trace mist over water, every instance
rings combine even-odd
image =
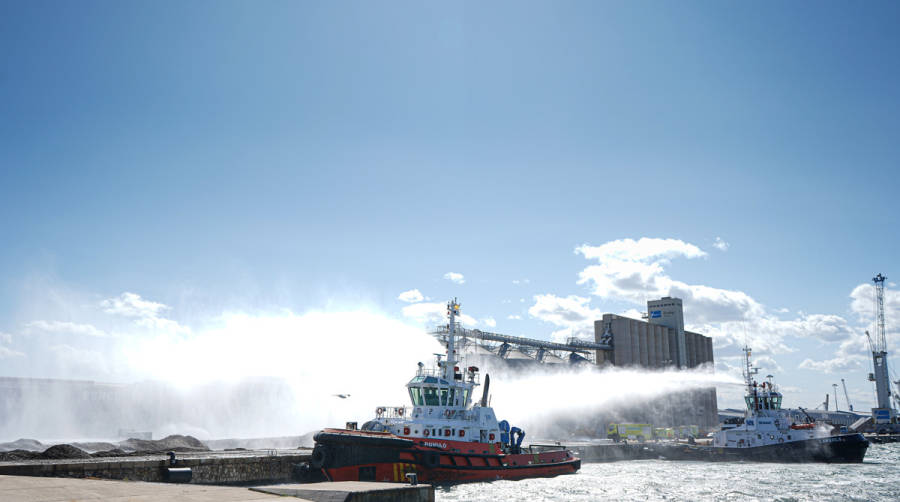
[[[417,361],[427,361],[442,350],[440,344],[423,330],[374,311],[348,310],[328,312],[225,313],[198,328],[165,331],[147,336],[121,337],[111,342],[100,355],[114,362],[119,371],[109,377],[112,384],[90,385],[86,382],[42,382],[7,394],[7,402],[0,402],[0,441],[21,438],[113,438],[119,429],[152,431],[155,437],[176,433],[206,438],[300,435],[325,426],[342,426],[345,421],[371,417],[378,405],[407,403],[404,385],[415,371]]]
[[[409,403],[405,385],[414,374],[420,361],[431,367],[435,353],[445,352],[441,344],[424,330],[374,310],[348,310],[324,312],[226,312],[199,325],[172,330],[158,330],[147,335],[115,338],[99,355],[117,369],[106,384],[51,382],[24,388],[0,404],[0,442],[20,438],[56,439],[113,438],[120,429],[152,432],[155,438],[171,434],[189,434],[199,438],[299,436],[324,427],[371,419],[377,406],[401,406]],[[629,369],[530,365],[520,370],[490,359],[479,366],[491,376],[490,400],[499,417],[545,437],[562,437],[564,430],[597,418],[598,413],[645,404],[649,399],[676,391],[739,383],[728,377],[703,370],[656,372]],[[483,388],[478,387],[473,399],[480,399]]]
[[[657,406],[653,399],[670,394],[719,386],[739,386],[743,383],[729,375],[715,374],[706,369],[657,371],[629,368],[582,366],[544,366],[521,368],[511,368],[488,364],[485,369],[491,373],[491,403],[499,417],[524,426],[534,435],[557,439],[563,438],[575,429],[595,431],[598,423],[603,420],[615,420],[633,408]],[[664,423],[671,420],[661,417],[654,423]]]

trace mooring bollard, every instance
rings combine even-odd
[[[405,475],[409,483],[414,486],[417,485],[417,474],[415,473],[406,473]]]

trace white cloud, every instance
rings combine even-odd
[[[417,289],[413,289],[406,291],[402,292],[398,297],[399,300],[409,303],[414,303],[421,302],[424,298],[421,292]]]
[[[160,316],[163,311],[170,310],[170,307],[160,303],[144,299],[135,293],[123,292],[120,296],[103,300],[100,305],[106,313],[134,319],[135,324],[148,328],[176,333],[190,333],[190,328],[182,326],[176,321]]]
[[[512,320],[520,320],[522,319],[520,315],[513,314],[508,316],[507,315],[507,319]]]
[[[584,255],[588,259],[596,259],[601,262],[611,260],[619,261],[646,262],[665,260],[670,260],[677,257],[696,258],[708,256],[707,254],[695,245],[676,239],[642,238],[636,241],[632,239],[622,239],[608,242],[599,246],[592,246],[585,244],[576,248],[576,253]]]
[[[776,360],[769,356],[760,356],[752,358],[752,362],[753,366],[759,368],[760,374],[764,375],[768,373],[783,373],[783,369],[776,361]]]
[[[492,328],[496,327],[497,324],[495,319],[491,317],[486,317],[488,318],[483,319],[482,322],[485,326]]]
[[[853,356],[849,357],[839,357],[832,359],[817,361],[808,358],[801,362],[798,367],[802,369],[806,369],[823,372],[829,374],[841,372],[855,371],[864,367],[865,358],[861,356]]]
[[[447,304],[434,302],[435,303],[426,302],[411,304],[403,307],[401,311],[403,316],[421,323],[432,324],[447,323]],[[477,320],[471,316],[462,313],[457,317],[460,323],[466,326],[476,326]]]
[[[713,247],[723,252],[727,251],[730,246],[730,244],[722,239],[722,238],[717,236],[713,244]]]
[[[12,337],[9,333],[0,332],[0,343],[4,343],[8,344],[12,342]]]
[[[530,280],[526,278],[524,279],[518,279],[512,280],[512,284],[516,285],[525,284],[529,284],[530,282]]]
[[[596,309],[592,309],[589,304],[591,299],[574,295],[563,297],[550,294],[534,295],[534,303],[527,312],[533,317],[561,328],[550,335],[553,340],[562,341],[570,337],[593,338],[593,321],[601,318],[602,312]]]
[[[145,318],[150,318],[157,317],[164,311],[171,308],[161,303],[145,300],[135,293],[125,292],[118,297],[106,299],[100,302],[101,306],[106,313],[128,317]]]
[[[109,337],[107,333],[89,324],[81,324],[69,322],[37,320],[25,324],[29,334],[36,332],[73,334],[94,337]]]
[[[459,273],[453,272],[448,272],[444,274],[443,278],[451,281],[457,284],[461,284],[465,283],[465,279],[464,275]]]
[[[612,241],[599,246],[582,245],[576,248],[575,252],[598,262],[580,271],[578,284],[590,286],[592,294],[601,298],[629,302],[643,306],[648,299],[670,296],[681,298],[684,302],[685,318],[688,329],[712,336],[725,345],[741,345],[746,341],[758,350],[773,353],[784,353],[793,350],[783,342],[787,336],[817,339],[824,342],[835,342],[848,339],[851,335],[849,324],[842,316],[823,314],[800,314],[796,319],[782,320],[749,295],[741,291],[683,282],[669,276],[665,269],[673,258],[695,259],[708,256],[699,247],[681,240],[640,238]]]

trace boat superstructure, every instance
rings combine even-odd
[[[360,430],[346,429],[326,429],[317,434],[312,463],[314,468],[321,468],[330,480],[344,480],[405,481],[404,475],[414,471],[422,481],[451,482],[497,479],[515,479],[577,472],[581,462],[563,447],[521,447],[525,432],[498,419],[489,402],[490,376],[485,374],[480,399],[475,399],[476,388],[482,384],[478,367],[461,365],[457,347],[457,318],[460,313],[460,305],[455,299],[447,305],[449,322],[446,354],[436,354],[436,365],[428,370],[421,362],[415,375],[406,385],[412,406],[378,406],[373,419],[364,423]]]

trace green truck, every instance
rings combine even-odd
[[[607,428],[607,437],[616,442],[629,439],[633,440],[642,441],[653,439],[652,426],[648,424],[610,423]]]

